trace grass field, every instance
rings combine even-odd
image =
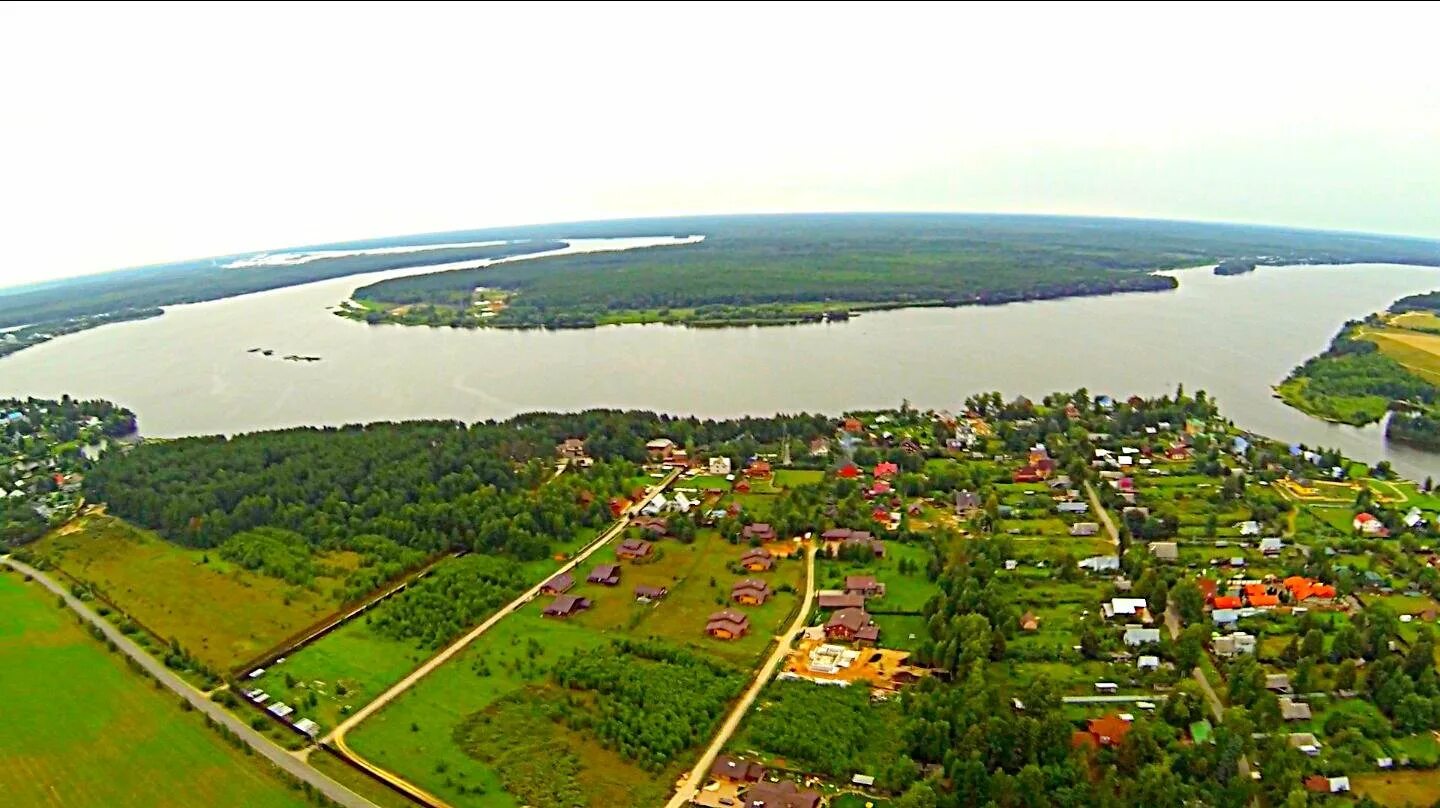
[[[703,628],[709,613],[728,607],[729,586],[740,577],[726,569],[744,550],[703,529],[691,546],[668,540],[659,543],[657,560],[643,564],[621,562],[621,584],[613,588],[583,581],[595,564],[613,562],[613,552],[605,549],[576,573],[578,584],[570,593],[593,599],[593,608],[565,621],[542,618],[540,613],[549,598],[541,597],[501,622],[455,658],[347,736],[350,746],[362,755],[456,805],[509,808],[517,802],[503,791],[498,772],[467,754],[453,738],[466,717],[496,705],[499,701],[545,685],[555,662],[573,651],[598,648],[614,637],[656,637],[747,668],[753,665],[793,607],[798,595],[781,592],[760,607],[729,606],[749,615],[753,628],[749,636],[729,643],[704,637]],[[609,790],[626,778],[637,790],[655,787],[658,778],[624,762],[579,733],[564,736],[584,767],[599,766],[618,771],[622,778],[580,778]],[[780,561],[773,571],[755,576],[768,579],[773,586],[803,584],[803,562],[795,559]],[[631,591],[639,583],[667,586],[671,594],[654,604],[636,604]]]
[[[1364,336],[1378,345],[1382,353],[1392,358],[1417,375],[1432,383],[1440,383],[1440,335],[1415,333],[1407,331],[1387,330],[1365,331]]]
[[[301,796],[261,767],[266,765],[229,747],[193,714],[183,713],[169,692],[156,690],[80,629],[69,611],[58,609],[51,594],[11,573],[0,574],[0,692],[5,695],[0,714],[0,802],[12,806],[45,805],[114,808],[165,806],[272,806],[282,808],[307,805]]]
[[[86,516],[48,535],[30,547],[61,570],[98,588],[102,594],[164,639],[177,638],[183,648],[214,669],[236,666],[331,612],[339,605],[327,594],[334,582],[319,580],[319,592],[289,585],[282,581],[245,571],[212,555],[170,544],[153,533],[108,516]]]
[[[503,791],[496,772],[465,753],[454,741],[455,731],[466,717],[547,678],[552,663],[574,650],[598,647],[605,638],[572,622],[549,620],[540,616],[543,600],[538,600],[500,623],[455,659],[447,663],[346,737],[350,747],[373,762],[399,774],[455,805],[489,808],[516,808],[517,802]]]
[[[1440,773],[1432,771],[1411,770],[1357,774],[1350,777],[1352,788],[1357,795],[1368,798],[1382,805],[1397,808],[1431,806],[1440,800]]]
[[[377,697],[387,688],[424,662],[435,651],[418,649],[413,642],[402,642],[377,635],[363,617],[350,622],[315,643],[288,657],[283,664],[271,666],[260,679],[245,682],[246,688],[256,687],[265,691],[273,701],[278,700],[295,707],[300,714],[319,723],[324,730],[332,729],[346,715]],[[315,707],[307,706],[307,699],[313,693],[316,699]],[[344,688],[344,693],[339,692],[337,685]]]

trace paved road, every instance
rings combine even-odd
[[[310,767],[267,739],[185,682],[148,654],[129,638],[44,573],[4,555],[0,562],[32,578],[65,600],[66,605],[91,624],[98,627],[117,648],[135,661],[162,684],[218,723],[223,725],[263,757],[299,780],[306,782],[333,801],[347,808],[376,808],[373,803],[354,793]]]
[[[689,803],[705,783],[716,758],[738,727],[749,708],[780,665],[790,652],[795,635],[806,626],[815,595],[815,557],[818,547],[812,544],[807,551],[806,589],[801,607],[794,621],[782,635],[778,636],[776,648],[756,675],[692,770],[685,776],[679,789],[667,804],[665,808],[679,808]]]

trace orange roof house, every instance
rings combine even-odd
[[[844,419],[843,428],[846,432],[855,433],[857,434],[863,431],[863,425],[859,419],[851,417]]]
[[[1218,589],[1218,585],[1215,580],[1206,578],[1200,578],[1195,582],[1207,601],[1213,600],[1217,593]]]
[[[847,464],[839,468],[837,474],[840,478],[847,479],[856,479],[860,474],[859,468],[853,464]]]
[[[1245,584],[1244,591],[1247,598],[1252,598],[1269,594],[1267,587],[1263,584]]]
[[[1087,720],[1087,731],[1097,745],[1104,747],[1109,746],[1117,746],[1122,743],[1131,726],[1130,722],[1116,714],[1110,714],[1099,718]]]
[[[1253,596],[1248,598],[1250,607],[1271,607],[1279,605],[1279,598],[1274,595],[1265,594]]]
[[[1216,596],[1213,600],[1213,607],[1217,609],[1238,609],[1243,605],[1240,597],[1236,596]]]
[[[768,478],[772,473],[771,463],[764,459],[757,459],[746,468],[745,474],[752,479]]]

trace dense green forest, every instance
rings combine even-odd
[[[1324,353],[1310,359],[1295,369],[1279,389],[1283,398],[1294,406],[1327,419],[1361,425],[1381,420],[1393,401],[1411,402],[1427,406],[1440,402],[1440,388],[1414,374],[1394,359],[1382,353],[1376,343],[1355,337],[1356,330],[1365,325],[1361,320],[1346,324]]]
[[[168,264],[99,274],[0,291],[0,327],[67,321],[72,320],[86,328],[109,320],[95,317],[120,312],[117,319],[134,319],[136,314],[123,314],[127,309],[141,316],[152,316],[156,307],[216,299],[321,280],[387,269],[508,256],[553,249],[563,245],[553,241],[533,241],[525,243],[480,247],[445,248],[408,253],[339,256],[295,264],[241,268],[224,268],[230,260],[254,254]],[[390,241],[382,246],[435,243],[419,239]],[[330,248],[357,249],[357,245],[326,245]]]
[[[1130,220],[928,214],[864,215],[725,216],[655,221],[653,234],[705,234],[700,244],[546,258],[483,270],[432,274],[378,283],[357,291],[360,299],[380,303],[430,304],[433,308],[409,313],[395,321],[464,326],[571,327],[632,320],[700,323],[783,322],[819,319],[832,310],[903,305],[955,305],[1174,288],[1174,279],[1149,274],[1152,270],[1197,265],[1239,256],[1263,255],[1279,263],[1378,261],[1440,265],[1440,242],[1240,226]],[[506,308],[487,320],[466,309],[471,291],[481,285],[513,292]]]
[[[523,591],[527,581],[520,565],[508,559],[479,555],[467,555],[453,562],[442,564],[432,573],[389,602],[368,619],[378,634],[394,639],[415,642],[419,647],[435,649],[445,645]]]

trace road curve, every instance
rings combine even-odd
[[[679,789],[666,805],[666,808],[681,808],[689,803],[705,783],[716,758],[734,733],[761,690],[770,680],[781,662],[790,652],[795,635],[805,627],[815,596],[815,556],[818,548],[812,544],[807,550],[806,588],[800,610],[792,623],[778,639],[776,648],[756,675],[694,767],[684,779]]]
[[[100,631],[122,652],[131,658],[163,685],[218,723],[224,726],[263,757],[292,776],[307,783],[330,799],[347,808],[377,808],[374,804],[320,773],[270,741],[178,677],[116,628],[44,573],[7,556],[2,556],[0,563],[29,576],[54,593],[62,597],[67,606]]]

